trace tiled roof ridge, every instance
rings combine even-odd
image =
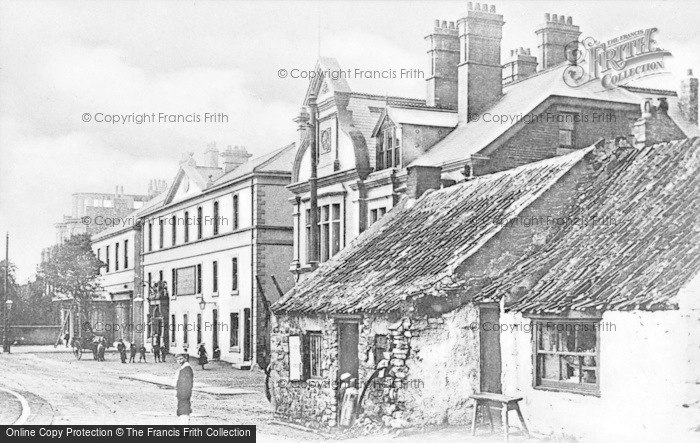
[[[630,92],[639,93],[649,93],[659,95],[663,95],[676,96],[678,95],[676,91],[670,90],[659,89],[651,88],[638,87],[629,85],[624,85],[620,87]]]

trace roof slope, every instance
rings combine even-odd
[[[590,220],[596,216],[601,223],[585,223],[561,230],[540,249],[527,255],[502,277],[484,289],[483,297],[498,298],[505,295],[522,295],[509,309],[528,312],[557,313],[572,310],[646,310],[675,308],[674,298],[683,285],[700,270],[700,145],[700,138],[660,144],[640,150],[630,149],[625,152],[591,183],[591,188],[581,190],[580,203],[572,209],[571,219]],[[524,279],[543,274],[530,289],[522,286]],[[603,217],[609,217],[615,221],[605,223]]]
[[[669,115],[689,137],[698,135],[698,128],[684,120],[680,111],[677,96],[671,91],[658,91],[621,87],[610,89],[604,88],[600,81],[592,81],[575,88],[565,84],[563,73],[568,64],[565,63],[549,70],[543,71],[525,79],[504,86],[502,98],[485,112],[495,116],[506,115],[515,119],[502,124],[479,117],[465,124],[460,123],[457,128],[435,145],[426,153],[415,160],[411,165],[441,166],[457,160],[465,160],[488,146],[509,129],[519,122],[517,116],[524,118],[549,97],[556,96],[583,99],[600,100],[619,103],[641,104],[645,97],[667,97],[669,105]]]
[[[344,313],[397,310],[407,297],[420,293],[451,277],[454,270],[460,263],[474,253],[503,227],[495,221],[516,215],[536,199],[577,163],[591,149],[583,149],[567,155],[550,159],[491,175],[483,176],[463,184],[428,193],[414,201],[405,199],[395,208],[331,260],[321,266],[307,279],[301,282],[273,306],[274,311]]]

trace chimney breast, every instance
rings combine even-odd
[[[679,99],[679,106],[682,114],[685,120],[695,125],[698,125],[698,78],[694,77],[692,69],[688,69],[686,77],[681,82],[678,95]]]
[[[217,168],[219,167],[219,161],[218,159],[219,155],[219,151],[216,146],[216,142],[211,142],[207,144],[207,148],[205,152],[206,164],[208,167]]]
[[[236,146],[233,148],[229,145],[225,151],[221,155],[224,159],[224,168],[225,174],[235,169],[246,162],[252,155],[247,152],[243,146]]]
[[[502,28],[504,24],[503,16],[495,13],[495,6],[488,12],[487,4],[480,8],[478,3],[476,9],[468,9],[466,15],[458,21],[459,43],[460,54],[458,72],[458,111],[460,122],[467,123],[470,115],[482,112],[500,98],[502,94],[502,67],[500,58],[501,48]]]
[[[510,51],[511,57],[503,66],[503,83],[507,84],[511,82],[523,79],[534,74],[538,65],[537,58],[530,55],[530,49],[521,48],[523,47]]]
[[[539,54],[539,58],[542,70],[558,65],[566,61],[566,48],[569,43],[576,42],[581,34],[578,26],[574,25],[570,16],[552,14],[550,20],[550,14],[545,14],[545,23],[539,27],[535,32],[539,42],[538,46]]]
[[[428,52],[430,60],[430,76],[426,82],[427,89],[426,102],[429,106],[436,106],[455,109],[457,106],[459,50],[459,37],[453,21],[448,28],[446,21],[442,21],[442,27],[439,20],[435,20],[435,26],[432,33],[424,38],[429,44]]]

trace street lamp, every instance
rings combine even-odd
[[[199,304],[200,310],[203,312],[206,306],[207,302],[204,301],[204,297],[202,296],[200,299]]]
[[[12,300],[8,298],[5,303],[6,307],[5,326],[4,324],[5,330],[5,342],[3,348],[3,352],[10,353],[10,315],[13,302]]]

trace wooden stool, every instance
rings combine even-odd
[[[491,413],[491,406],[501,408],[502,422],[505,441],[509,441],[508,410],[515,410],[518,416],[525,434],[529,437],[530,435],[519,407],[518,403],[523,397],[512,397],[500,394],[490,393],[477,393],[469,397],[474,400],[474,407],[472,425],[472,435],[474,436],[476,432],[476,423],[478,410],[481,406],[483,415],[484,406],[490,425],[492,433],[494,429]]]

